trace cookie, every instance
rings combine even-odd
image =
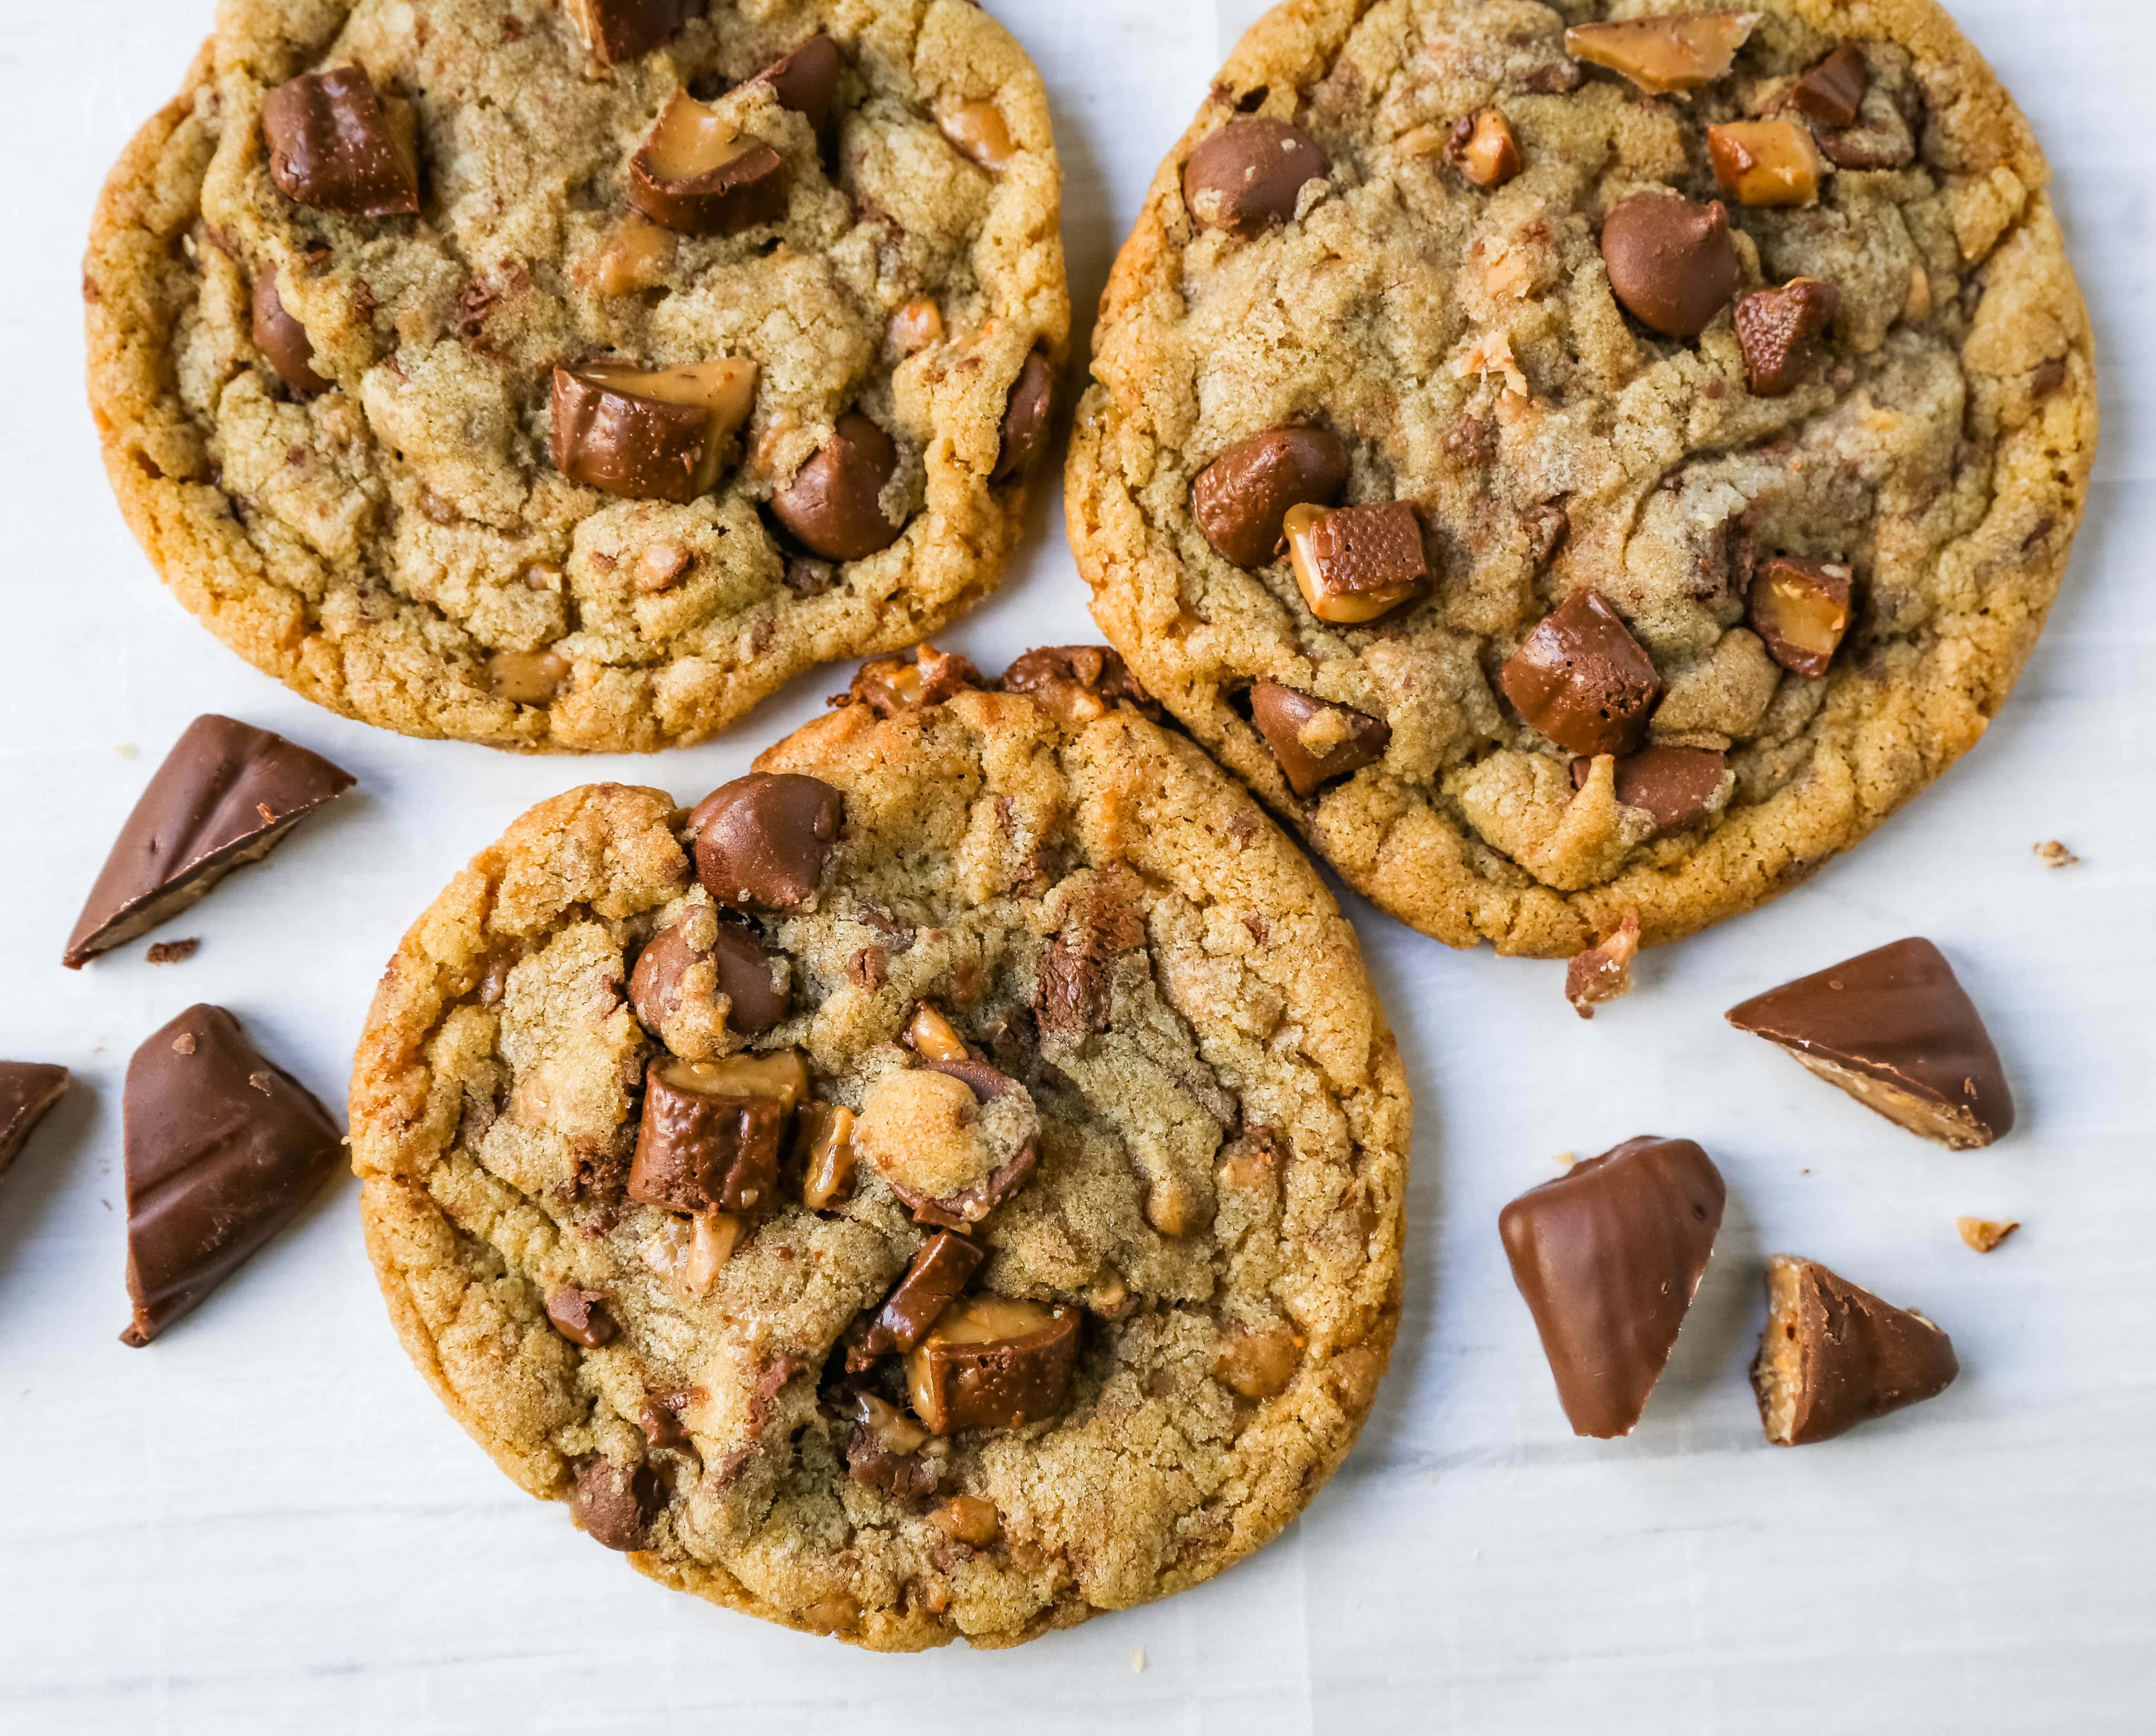
[[[660,1581],[766,1619],[882,1650],[1009,1643],[1201,1582],[1276,1535],[1342,1459],[1370,1407],[1398,1322],[1409,1095],[1353,935],[1305,856],[1209,759],[1158,725],[1110,651],[1030,652],[993,684],[932,651],[865,668],[849,701],[686,812],[662,791],[600,784],[536,807],[458,877],[406,937],[384,977],[357,1054],[351,1109],[367,1242],[399,1336],[455,1417],[530,1493],[569,1502],[583,1529]]]
[[[85,259],[90,393],[110,479],[131,525],[175,594],[235,651],[316,702],[393,730],[530,750],[637,751],[701,740],[816,662],[905,645],[983,598],[1018,534],[1069,335],[1057,163],[1040,78],[1003,27],[964,0],[724,0],[699,8],[604,0],[250,0],[226,7],[177,100],[142,129],[107,181]]]
[[[1068,526],[1098,620],[1146,686],[1360,891],[1440,940],[1542,957],[1573,954],[1635,917],[1644,942],[1668,941],[1774,896],[1859,840],[1974,745],[2013,686],[2061,579],[2086,497],[2097,423],[2090,332],[2029,126],[1979,55],[1931,0],[1765,0],[1744,12],[1603,21],[1604,7],[1508,0],[1290,0],[1250,29],[1159,175],[1111,277],[1067,472]]]

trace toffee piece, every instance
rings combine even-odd
[[[1958,1364],[1948,1334],[1919,1313],[1893,1307],[1814,1261],[1780,1254],[1769,1258],[1766,1276],[1768,1317],[1752,1374],[1767,1439],[1783,1446],[1810,1444],[1833,1438],[1862,1422],[1936,1396],[1958,1376]]]
[[[72,1076],[66,1067],[46,1064],[0,1061],[0,1174],[4,1174],[19,1155],[37,1126],[69,1090]]]

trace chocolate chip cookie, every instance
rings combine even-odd
[[[322,705],[400,732],[527,749],[639,751],[700,740],[816,662],[906,645],[984,597],[1021,525],[1027,475],[1045,445],[1070,317],[1059,229],[1060,177],[1041,80],[1003,27],[964,0],[873,4],[783,0],[249,0],[227,5],[178,96],[132,142],[105,188],[85,263],[90,393],[111,480],[131,526],[177,597],[241,655]]]
[[[1110,282],[1068,473],[1069,529],[1101,623],[1144,684],[1360,891],[1446,942],[1544,956],[1573,953],[1633,919],[1651,944],[1751,907],[1856,843],[1973,745],[2010,692],[2058,588],[2085,500],[2097,425],[2090,332],[2028,125],[1974,50],[1932,0],[1765,0],[1741,12],[1563,0],[1291,0],[1252,28],[1158,177]]]
[[[732,1608],[878,1649],[1007,1644],[1201,1582],[1275,1536],[1342,1460],[1370,1406],[1398,1321],[1409,1101],[1398,1055],[1349,927],[1293,843],[1201,752],[1162,727],[1111,651],[1072,647],[1027,654],[993,683],[933,650],[865,667],[846,701],[688,811],[657,789],[588,786],[535,808],[459,876],[405,938],[382,983],[357,1058],[351,1111],[368,1244],[399,1335],[452,1413],[512,1477],[656,1579]]]

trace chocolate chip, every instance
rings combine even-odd
[[[287,196],[316,208],[354,218],[416,214],[419,208],[415,159],[408,153],[408,140],[400,138],[367,71],[355,65],[294,78],[268,92],[260,111],[271,177]]]
[[[667,1059],[654,1061],[647,1072],[644,1101],[627,1191],[637,1201],[693,1215],[717,1212],[746,1216],[773,1203],[780,1153],[793,1110],[807,1096],[807,1072],[796,1050],[772,1055],[737,1055],[714,1063]]]
[[[1779,557],[1767,562],[1753,583],[1748,598],[1748,619],[1775,661],[1803,678],[1815,680],[1823,678],[1851,624],[1853,577],[1847,568]]]
[[[1389,745],[1392,733],[1389,723],[1351,707],[1265,680],[1254,684],[1250,695],[1253,723],[1272,752],[1292,791],[1300,798],[1309,799],[1324,784],[1380,761]]]
[[[849,1347],[847,1364],[850,1372],[862,1372],[883,1355],[911,1353],[949,1306],[957,1300],[987,1256],[980,1245],[961,1235],[945,1230],[932,1235],[915,1256],[903,1277],[885,1301],[858,1343]]]
[[[552,1292],[547,1299],[546,1311],[550,1321],[564,1337],[584,1348],[601,1348],[615,1339],[619,1330],[599,1292],[566,1286]]]
[[[1509,124],[1501,110],[1485,107],[1461,118],[1453,127],[1445,146],[1445,159],[1473,185],[1487,189],[1503,185],[1521,172],[1522,160]]]
[[[212,713],[191,723],[155,773],[121,832],[66,943],[63,961],[70,969],[141,934],[190,907],[234,869],[265,856],[299,821],[353,785],[353,778],[331,763],[268,732]]]
[[[1871,81],[1870,66],[1861,49],[1853,44],[1844,44],[1797,81],[1790,94],[1794,104],[1807,117],[1835,129],[1850,127],[1856,121]]]
[[[1789,1256],[1774,1256],[1768,1260],[1766,1282],[1769,1315],[1752,1373],[1765,1434],[1775,1444],[1794,1446],[1829,1440],[1861,1423],[1936,1396],[1956,1379],[1959,1366],[1948,1334],[1920,1314],[1893,1307],[1815,1262]]]
[[[671,1451],[685,1453],[694,1451],[690,1435],[680,1420],[679,1410],[698,1394],[694,1389],[646,1396],[639,1407],[638,1422],[649,1447],[654,1451]]]
[[[255,279],[251,300],[251,331],[254,343],[293,392],[304,398],[330,390],[332,383],[313,370],[313,347],[303,325],[285,308],[279,293],[274,271],[266,269]]]
[[[1096,720],[1114,706],[1126,703],[1157,719],[1159,707],[1132,675],[1118,654],[1105,647],[1081,645],[1040,648],[1024,653],[1006,669],[1001,684],[1005,691],[1025,694],[1065,723],[1080,723]]]
[[[849,958],[846,970],[849,981],[870,994],[880,991],[888,981],[889,960],[887,953],[880,946],[869,946],[859,949]]]
[[[746,420],[753,401],[759,367],[753,361],[731,357],[656,369],[615,362],[593,362],[552,371],[550,445],[555,466],[569,480],[621,498],[660,500],[684,505],[708,492],[715,484],[733,436]]]
[[[197,1305],[297,1214],[343,1164],[343,1140],[326,1110],[304,1086],[260,1056],[229,1011],[197,1004],[146,1040],[129,1063],[124,1093],[124,1140],[129,1250],[126,1278],[134,1315],[121,1342],[144,1346]]]
[[[1542,621],[1500,671],[1497,685],[1531,727],[1573,754],[1628,753],[1638,744],[1661,686],[1653,664],[1623,622],[1595,591],[1582,589]]]
[[[1029,353],[1009,393],[1001,424],[999,454],[990,480],[1001,480],[1029,472],[1046,442],[1054,392],[1054,373],[1046,357],[1037,349]]]
[[[586,48],[601,65],[613,66],[641,58],[670,40],[690,19],[704,13],[707,0],[564,0],[564,7]]]
[[[968,1428],[1015,1428],[1055,1415],[1064,1408],[1077,1356],[1081,1313],[1074,1308],[993,1296],[976,1296],[949,1307],[906,1360],[908,1386],[916,1414],[932,1434],[947,1435]]]
[[[571,1502],[577,1522],[591,1538],[609,1549],[626,1552],[648,1547],[650,1520],[665,1504],[665,1492],[654,1471],[647,1464],[622,1468],[600,1455],[577,1461]]]
[[[1283,521],[1294,576],[1309,609],[1320,620],[1336,624],[1360,624],[1378,619],[1415,598],[1429,575],[1419,518],[1410,503],[1398,501],[1333,510],[1306,504],[1290,508]]]
[[[830,133],[834,105],[844,65],[843,55],[829,35],[819,32],[757,75],[772,88],[773,95],[781,106],[802,115],[821,139]]]
[[[1706,814],[1720,791],[1727,772],[1725,754],[1718,751],[1673,747],[1650,747],[1614,760],[1615,798],[1622,806],[1645,811],[1655,816],[1657,834],[1681,829]],[[1584,788],[1592,773],[1593,757],[1574,758],[1570,770],[1574,788]]]
[[[726,783],[706,798],[690,815],[699,878],[714,899],[725,905],[790,912],[808,907],[817,896],[825,864],[839,835],[844,812],[839,792],[818,779],[793,773],[754,773]]]
[[[830,439],[771,500],[772,509],[788,531],[813,552],[836,562],[865,559],[896,542],[904,529],[885,516],[880,496],[897,471],[898,452],[889,435],[877,424],[855,411],[839,417]]]
[[[1820,338],[1827,332],[1840,306],[1840,290],[1830,282],[1799,277],[1781,286],[1755,291],[1739,300],[1733,317],[1753,393],[1762,398],[1782,397],[1799,385],[1815,359]]]
[[[1184,166],[1182,179],[1185,205],[1199,225],[1248,239],[1293,218],[1303,185],[1331,176],[1332,162],[1313,137],[1301,127],[1275,119],[1255,118],[1231,121],[1197,145]]]
[[[1297,505],[1330,506],[1347,483],[1350,456],[1344,439],[1329,429],[1295,425],[1270,427],[1229,447],[1199,475],[1192,490],[1192,509],[1202,531],[1222,557],[1238,567],[1254,568],[1272,562],[1281,547],[1286,512]]]
[[[0,1173],[4,1173],[21,1152],[34,1128],[70,1086],[71,1075],[66,1067],[45,1064],[0,1061]]]
[[[664,228],[685,234],[732,236],[779,219],[786,214],[788,197],[785,162],[764,141],[740,133],[686,91],[676,90],[630,161],[628,195],[629,205]]]
[[[1656,190],[1633,194],[1612,208],[1604,221],[1600,245],[1613,290],[1625,307],[1649,327],[1667,336],[1687,338],[1697,336],[1734,297],[1743,281],[1743,268],[1731,235],[1727,208],[1717,200],[1702,206],[1671,192]]]
[[[630,1003],[649,1031],[665,1040],[664,1025],[681,1013],[690,997],[683,978],[693,968],[708,963],[711,968],[711,995],[727,997],[726,1026],[745,1037],[760,1035],[782,1020],[791,1009],[791,981],[774,966],[777,962],[750,931],[735,923],[721,922],[709,949],[693,946],[679,924],[656,935],[639,955],[630,980]]]
[[[1707,1265],[1722,1217],[1727,1192],[1722,1177],[1702,1148],[1691,1141],[1642,1137],[1628,1142],[1513,1199],[1500,1215],[1500,1230],[1516,1281],[1533,1316],[1568,1419],[1576,1435],[1612,1439],[1630,1434],[1666,1364]]]
[[[1979,1014],[1938,949],[1928,940],[1912,937],[1875,950],[1762,994],[1728,1011],[1729,1023],[1780,1045],[1810,1070],[1902,1127],[1957,1150],[1987,1146],[2012,1130],[2015,1110],[2003,1068]]]

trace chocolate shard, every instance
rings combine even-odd
[[[1600,1439],[1627,1436],[1637,1423],[1675,1345],[1682,1322],[1705,1272],[1722,1216],[1726,1189],[1718,1171],[1697,1143],[1649,1137],[1635,1138],[1513,1199],[1500,1215],[1500,1230],[1517,1283],[1532,1314],[1568,1418],[1577,1435]]]
[[[126,1281],[135,1313],[121,1342],[145,1346],[197,1305],[295,1216],[341,1163],[343,1139],[325,1107],[300,1083],[257,1052],[234,1015],[220,1007],[198,1004],[146,1039],[130,1061],[124,1091],[124,1139],[129,1246]]]
[[[1356,710],[1270,681],[1259,681],[1250,691],[1252,724],[1275,757],[1293,794],[1308,799],[1327,783],[1382,761],[1393,734],[1389,722]]]
[[[72,969],[157,926],[194,904],[231,870],[265,856],[300,820],[354,784],[353,778],[326,759],[269,732],[213,713],[197,719],[175,744],[124,825],[67,942],[62,962]]]
[[[1892,1306],[1815,1262],[1789,1256],[1774,1256],[1765,1276],[1769,1314],[1752,1376],[1768,1440],[1791,1446],[1831,1439],[1858,1424],[1938,1395],[1955,1380],[1959,1366],[1948,1335],[1922,1315]]]
[[[261,121],[272,180],[292,199],[325,211],[357,218],[417,214],[419,207],[415,124],[410,105],[401,99],[384,100],[363,68],[350,65],[294,78],[269,91],[263,102]]]
[[[1582,588],[1539,623],[1500,671],[1497,684],[1530,727],[1575,755],[1627,754],[1638,746],[1661,688],[1653,662],[1622,620],[1596,592]]]
[[[847,1364],[850,1372],[862,1372],[884,1354],[911,1353],[942,1313],[959,1296],[986,1257],[983,1247],[963,1235],[943,1230],[930,1236],[912,1260],[906,1273],[873,1317],[859,1343],[850,1347]]]
[[[2003,1068],[1981,1018],[1939,950],[1930,941],[1913,937],[1857,957],[1746,1001],[1726,1014],[1731,1025],[1778,1044],[1815,1073],[1898,1125],[1956,1150],[1988,1146],[2012,1129],[2015,1112]]]
[[[21,1152],[35,1127],[70,1086],[71,1075],[66,1067],[45,1064],[0,1061],[0,1173],[4,1173]]]

